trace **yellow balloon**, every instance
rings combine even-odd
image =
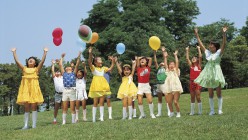
[[[161,43],[160,39],[156,36],[152,36],[151,38],[150,36],[149,43],[150,47],[154,50],[158,50],[160,47]]]

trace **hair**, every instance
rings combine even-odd
[[[126,67],[130,69],[131,71],[131,66],[128,64],[124,64],[122,67],[122,71],[121,75],[124,76],[124,70]]]
[[[142,59],[146,59],[147,62],[146,66],[148,66],[149,61],[150,60],[145,57],[141,57],[140,61]]]
[[[32,56],[27,59],[26,60],[26,65],[28,68],[28,62],[30,59],[34,59],[35,61],[35,66],[33,67],[37,67],[39,64],[39,59],[38,61],[37,57]]]
[[[219,48],[220,50],[220,44],[217,40],[214,40],[210,41],[210,44],[214,45],[216,49],[216,52]]]
[[[81,70],[76,71],[82,73],[83,78],[84,76],[84,72],[85,71]]]
[[[59,68],[57,67],[55,67],[55,72],[60,72]]]
[[[102,58],[98,56],[97,56],[93,58],[93,63],[96,63],[97,59],[98,58]]]

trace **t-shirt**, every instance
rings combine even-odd
[[[201,71],[201,69],[198,64],[198,66],[193,66],[193,64],[190,68],[190,80],[195,80],[199,75]]]
[[[159,67],[157,71],[157,83],[160,84],[164,84],[166,77],[167,77],[166,72],[164,67]]]
[[[64,88],[63,79],[62,75],[61,77],[56,77],[56,76],[52,79],[54,80],[55,90],[57,92],[63,92]]]
[[[149,66],[145,67],[141,68],[143,67],[138,67],[137,70],[138,79],[138,83],[149,83],[150,76],[150,72],[151,70]]]
[[[76,76],[74,72],[70,73],[68,73],[64,72],[63,77],[64,88],[65,87],[76,87]]]
[[[86,88],[86,79],[85,81],[84,76],[82,79],[78,79],[77,77],[76,82],[76,89],[77,93],[78,93],[82,94]]]

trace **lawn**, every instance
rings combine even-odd
[[[248,139],[248,88],[223,90],[223,110],[224,114],[220,115],[208,116],[209,110],[208,93],[204,92],[202,94],[203,110],[203,115],[199,115],[189,116],[190,108],[190,98],[189,94],[182,94],[180,99],[181,113],[181,118],[167,118],[165,111],[166,107],[163,101],[163,116],[155,119],[147,118],[141,120],[137,119],[129,120],[121,120],[122,116],[122,107],[121,102],[117,101],[112,103],[113,109],[113,120],[108,120],[108,114],[106,104],[105,107],[105,121],[103,122],[98,121],[95,123],[91,123],[91,110],[92,106],[87,106],[87,114],[88,122],[80,122],[76,124],[70,124],[72,116],[68,115],[67,120],[68,124],[61,126],[61,110],[58,117],[59,124],[54,125],[51,123],[53,119],[53,111],[40,112],[38,115],[37,129],[21,130],[23,123],[23,115],[19,115],[4,117],[0,117],[0,139],[63,139],[95,139],[99,140],[104,139],[130,139],[134,140],[147,139],[202,139],[223,139],[227,140],[232,139]],[[144,101],[145,112],[148,117],[149,110],[146,101]],[[157,98],[154,98],[155,115],[157,112]],[[215,95],[215,110],[217,113],[217,99]],[[139,115],[138,107],[136,101],[137,115]],[[99,108],[96,113],[99,117]],[[31,127],[31,120],[30,125]]]

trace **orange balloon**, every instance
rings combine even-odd
[[[92,44],[94,44],[96,42],[98,42],[96,41],[100,38],[99,37],[98,33],[94,32],[92,34],[92,38],[90,42]]]

